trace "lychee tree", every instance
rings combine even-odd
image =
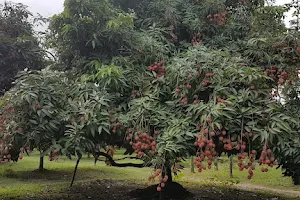
[[[9,136],[6,132],[6,129],[5,122],[7,119],[7,115],[2,112],[0,118],[0,162],[1,164],[6,163],[8,163],[12,157],[11,152],[10,154],[11,145]],[[2,108],[3,111],[4,109],[8,114],[8,112],[12,112],[12,109],[6,109]]]
[[[146,75],[143,81],[143,87],[137,89],[141,94],[129,103],[129,111],[118,118],[128,127],[126,140],[128,140],[139,157],[147,163],[151,163],[155,171],[149,180],[159,177],[158,191],[164,191],[164,187],[173,180],[171,171],[176,173],[181,167],[179,163],[182,158],[187,158],[192,155],[197,155],[194,162],[199,172],[210,168],[215,157],[223,153],[237,155],[239,160],[238,165],[240,170],[248,170],[250,180],[258,163],[262,166],[260,171],[267,172],[269,167],[277,166],[276,157],[286,142],[296,131],[293,125],[297,121],[284,113],[282,105],[275,100],[272,91],[272,86],[268,83],[272,80],[263,69],[241,65],[242,60],[227,53],[209,50],[200,44],[196,44],[185,53],[171,59],[166,63],[158,61],[144,69]]]
[[[244,1],[238,3],[234,1],[221,2],[203,1],[146,1],[110,1],[94,0],[87,3],[66,1],[64,12],[52,19],[50,31],[52,32],[50,43],[59,52],[60,62],[81,72],[83,67],[87,75],[83,76],[89,81],[95,83],[110,95],[111,99],[109,105],[112,115],[110,131],[101,136],[101,140],[107,142],[105,135],[119,134],[124,137],[136,152],[137,156],[155,169],[154,175],[149,178],[159,177],[158,191],[162,191],[172,180],[170,173],[171,169],[176,172],[180,169],[179,160],[196,154],[195,164],[200,172],[211,167],[212,160],[223,153],[238,156],[240,170],[248,169],[248,179],[253,177],[256,160],[263,165],[262,171],[267,171],[266,165],[270,167],[274,166],[279,155],[280,148],[288,144],[295,135],[297,119],[285,112],[284,107],[276,98],[284,88],[293,85],[292,77],[297,77],[298,53],[299,40],[296,35],[287,33],[282,21],[283,11],[282,7],[264,6],[264,2]],[[133,15],[127,13],[129,8],[135,11],[137,19],[133,20]],[[266,31],[263,26],[272,22],[272,26]],[[83,129],[90,133],[89,126],[84,124]],[[87,6],[92,6],[91,11],[87,12]],[[115,9],[118,5],[124,10]],[[94,33],[103,33],[101,37]]]
[[[55,145],[55,142],[61,138],[64,133],[61,127],[64,123],[63,111],[67,102],[67,97],[65,91],[68,87],[67,80],[64,73],[45,70],[41,71],[23,72],[17,80],[14,88],[9,91],[8,97],[5,101],[4,106],[13,109],[14,113],[8,113],[8,120],[5,121],[7,134],[11,140],[12,146],[16,149],[20,149],[21,152],[24,152],[24,147],[27,150],[33,150],[35,147],[40,153],[40,159],[39,170],[44,171],[44,156],[49,153],[49,149]],[[58,145],[54,147],[57,149]]]
[[[295,81],[292,87],[284,88],[286,89],[282,92],[287,94],[283,96],[285,97],[284,111],[287,115],[292,116],[297,119],[297,123],[294,124],[293,129],[298,130],[294,137],[289,138],[289,139],[278,154],[278,156],[280,159],[280,167],[285,170],[283,173],[286,176],[291,176],[295,185],[299,185],[300,183],[300,178],[299,180],[300,174],[299,168],[300,164],[300,151],[299,144],[300,124],[299,113],[300,109],[299,94],[300,89],[299,84],[299,80]]]

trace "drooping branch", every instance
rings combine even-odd
[[[146,166],[146,164],[144,163],[139,164],[133,163],[116,163],[110,155],[104,152],[97,152],[95,153],[99,156],[103,156],[107,158],[111,164],[111,166],[120,167],[134,167],[141,168]]]
[[[128,159],[135,159],[139,160],[139,158],[130,156],[127,156],[125,157],[117,159],[114,159],[114,161],[118,161]],[[106,161],[104,160],[98,159],[98,161]]]

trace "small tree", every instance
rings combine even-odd
[[[60,129],[64,124],[64,118],[63,114],[67,101],[66,90],[68,90],[67,80],[63,73],[45,70],[39,72],[35,71],[21,74],[17,80],[16,85],[9,93],[5,104],[13,108],[16,111],[10,116],[7,122],[8,133],[12,136],[12,144],[19,148],[23,147],[27,147],[31,149],[37,148],[40,153],[40,161],[39,170],[44,171],[44,156],[52,145],[63,136],[64,132]],[[60,146],[56,146],[57,149]]]
[[[59,141],[63,148],[62,152],[70,158],[74,155],[77,159],[77,160],[71,185],[72,186],[74,181],[78,166],[83,154],[88,153],[94,154],[94,149],[96,144],[100,142],[105,143],[108,137],[110,124],[109,121],[109,105],[110,98],[108,94],[92,83],[80,82],[74,82],[73,88],[71,91],[69,101],[67,108],[67,117],[69,124],[66,125],[66,130],[63,138]]]

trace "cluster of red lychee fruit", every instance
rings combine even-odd
[[[194,143],[198,148],[197,156],[194,161],[194,163],[197,167],[199,172],[201,172],[206,169],[210,169],[214,159],[217,154],[215,150],[216,144],[213,142],[217,141],[221,142],[224,146],[225,150],[232,153],[233,149],[239,151],[238,155],[238,165],[240,172],[247,168],[248,172],[248,179],[252,179],[254,174],[255,166],[255,159],[257,154],[257,150],[253,150],[246,153],[247,147],[247,143],[242,138],[249,138],[253,137],[253,132],[243,132],[237,142],[235,137],[229,137],[226,132],[225,128],[218,130],[209,131],[209,129],[207,128],[199,132],[198,140]],[[266,145],[264,147],[259,160],[259,164],[261,165],[263,164],[272,167],[277,164],[273,155],[271,149],[266,149]],[[201,124],[197,124],[196,130],[199,131],[203,127]],[[269,170],[263,167],[261,170],[262,172],[266,172]],[[202,163],[207,159],[207,167]],[[208,124],[212,120],[207,120]]]
[[[203,43],[202,39],[200,39],[201,35],[202,34],[198,33],[194,35],[192,39],[192,44],[195,45],[202,45]]]
[[[288,78],[288,76],[287,72],[279,68],[277,68],[279,67],[275,65],[273,66],[266,66],[265,69],[266,67],[266,72],[269,77],[275,80],[279,79],[278,80],[278,84],[280,85],[284,85],[286,82]]]
[[[140,96],[140,93],[136,90],[135,89],[131,91],[131,93],[130,98],[134,99]]]
[[[41,105],[40,104],[36,104],[35,107],[36,110],[40,110],[41,109]]]
[[[287,47],[290,46],[286,43],[280,43],[273,46],[275,48]]]
[[[140,158],[146,153],[144,152],[149,152],[154,154],[156,151],[156,143],[157,145],[155,138],[154,138],[147,133],[145,132],[140,134],[136,134],[135,136],[130,132],[126,138],[126,140],[131,140],[130,143],[130,144],[137,154],[137,157]]]
[[[117,131],[118,129],[123,130],[125,129],[123,128],[125,128],[123,124],[119,122],[115,123],[112,124],[113,129],[112,127],[112,133],[115,133],[113,134],[117,133]]]
[[[157,72],[156,73],[156,77],[158,78],[164,76],[166,71],[166,68],[163,61],[159,62],[156,62],[149,66],[148,65],[148,70],[151,71]]]
[[[210,169],[214,159],[217,154],[217,153],[215,150],[216,145],[214,143],[212,139],[207,139],[208,133],[211,137],[215,136],[215,132],[210,132],[210,134],[208,129],[203,129],[205,130],[201,131],[198,137],[198,139],[195,143],[195,146],[198,146],[199,149],[198,150],[197,155],[194,161],[194,163],[197,167],[198,168],[198,172],[202,172],[202,170],[206,170],[206,166],[202,163],[206,160],[204,159],[207,159],[207,168]]]
[[[238,166],[240,171],[243,171],[244,169],[248,169],[248,178],[249,180],[252,179],[253,175],[254,175],[253,171],[255,170],[255,164],[254,166],[255,157],[257,153],[256,150],[252,150],[252,151],[249,156],[247,152],[243,152],[243,150],[241,150],[241,151],[238,155]],[[247,163],[245,159],[247,158],[248,156],[248,158]]]
[[[275,161],[275,157],[274,157],[271,149],[267,149],[266,146],[267,145],[264,145],[263,150],[259,159],[259,164],[261,165],[265,164],[263,165],[268,165],[270,167],[274,167],[272,166],[279,164]],[[263,172],[267,172],[268,170],[268,168],[266,168],[262,167],[261,171]]]
[[[168,181],[169,177],[166,175],[163,176],[162,169],[154,169],[154,173],[148,178],[149,181],[154,182],[157,177],[158,177],[160,183],[158,184],[157,189],[158,192],[161,192],[164,187],[166,186],[166,182]]]
[[[59,159],[59,155],[60,149],[56,148],[58,149],[55,149],[52,153],[52,150],[49,154],[49,161],[57,161]]]
[[[10,147],[9,142],[9,137],[8,135],[4,135],[1,139],[0,137],[0,164],[8,163],[11,158],[11,154],[10,156],[9,152]]]
[[[194,99],[193,104],[197,104],[201,101],[198,96],[199,95],[194,95],[193,97]]]
[[[204,87],[206,87],[210,85],[211,84],[210,79],[211,78],[215,75],[212,73],[207,73],[206,72],[205,77],[202,83],[200,84]]]
[[[185,86],[186,88],[187,90],[188,88],[188,90],[192,88],[191,84],[188,81],[184,87],[183,85],[178,86],[180,87],[178,88],[176,88],[175,91],[176,95],[180,95],[179,94]],[[181,103],[185,104],[184,105],[188,104],[188,98],[183,92],[180,96],[181,98]],[[199,99],[198,101],[198,96],[196,95],[194,95],[194,103],[199,103],[200,101]]]
[[[8,117],[4,115],[0,115],[0,132],[4,131],[5,129],[5,121],[7,118]]]
[[[224,103],[225,101],[225,99],[224,99],[219,96],[216,97],[218,102],[220,103]]]
[[[208,20],[215,23],[215,24],[220,25],[224,25],[226,21],[226,13],[218,13],[214,14],[209,14],[207,17]]]
[[[176,163],[172,170],[175,174],[176,173],[181,169],[183,169],[182,165],[181,167],[180,164]]]
[[[186,94],[181,94],[181,99],[182,97],[181,103],[183,103],[185,105],[189,104],[188,103],[188,98],[184,95]]]

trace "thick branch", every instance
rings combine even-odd
[[[144,163],[140,164],[132,163],[116,163],[110,155],[106,153],[102,152],[96,152],[96,155],[101,156],[103,156],[107,158],[111,164],[111,166],[120,167],[135,167],[140,168],[145,167],[145,164]]]
[[[126,157],[121,158],[117,159],[114,159],[114,161],[118,161],[128,159],[135,159],[139,160],[139,158],[135,157],[128,156]],[[104,160],[98,159],[98,161],[106,161]]]

